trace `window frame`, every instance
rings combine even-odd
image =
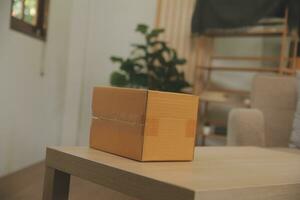
[[[37,17],[36,25],[33,25],[26,22],[22,19],[19,19],[13,16],[12,17],[13,8],[13,4],[14,0],[11,0],[10,19],[10,27],[11,29],[22,33],[32,37],[35,38],[42,40],[42,41],[46,41],[47,31],[47,27],[45,27],[45,22],[47,25],[47,15],[49,11],[49,0],[37,0],[38,2]],[[22,0],[24,5],[24,0]]]

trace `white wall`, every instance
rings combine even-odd
[[[9,27],[10,0],[0,0],[0,90],[1,94],[0,103],[0,176],[14,171],[43,159],[45,154],[45,149],[46,145],[59,145],[61,136],[62,117],[67,59],[68,47],[68,41],[70,18],[70,13],[72,6],[72,0],[65,1],[57,0],[51,0],[49,25],[47,42],[43,42],[12,30]],[[45,75],[41,77],[40,72],[44,70]]]
[[[51,0],[49,25],[47,42],[45,43],[9,29],[9,20],[10,0],[0,0],[0,90],[1,94],[0,103],[0,176],[22,168],[43,159],[45,155],[45,146],[50,145],[67,145],[82,144],[86,145],[89,137],[89,128],[91,93],[93,86],[109,84],[109,74],[118,67],[112,64],[108,58],[112,55],[128,56],[131,43],[141,38],[134,32],[135,26],[139,23],[153,24],[156,6],[156,0],[85,0]],[[41,71],[45,71],[45,76],[40,76]]]

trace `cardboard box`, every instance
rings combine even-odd
[[[300,68],[300,57],[297,57],[296,60],[296,70],[298,70],[299,72]]]
[[[199,100],[197,96],[173,93],[136,89],[129,89],[109,87],[94,87],[92,110],[93,116],[90,137],[90,147],[136,160],[143,161],[188,161],[193,160],[196,130],[198,107]]]

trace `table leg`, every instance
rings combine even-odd
[[[44,179],[44,183],[43,200],[66,200],[68,199],[70,180],[70,174],[48,167],[46,167],[45,175]]]

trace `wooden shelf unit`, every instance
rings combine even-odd
[[[279,61],[280,59],[280,57],[268,56],[264,56],[260,57],[256,56],[223,56],[217,55],[213,55],[212,54],[211,59],[216,60],[225,60],[242,61],[268,61],[272,62]],[[285,58],[287,60],[292,58]]]
[[[201,66],[202,70],[215,71],[222,71],[239,72],[279,72],[279,69],[278,69],[274,67],[241,67],[233,67],[225,66],[227,67],[221,66],[215,66],[211,67],[207,66]]]
[[[249,37],[261,37],[278,36],[282,36],[280,35],[284,34],[285,30],[281,28],[274,28],[272,29],[252,29],[245,31],[240,30],[242,31],[230,32],[232,31],[224,32],[222,34],[221,30],[220,32],[211,33],[213,32],[209,32],[205,35],[207,36],[212,37]]]
[[[228,105],[235,106],[244,107],[244,102],[239,101],[239,99],[240,98],[243,98],[240,94],[234,93],[225,92],[221,91],[205,91],[201,94],[200,99],[200,101],[216,103],[225,103]],[[248,95],[244,95],[244,97],[246,97],[250,95]],[[236,97],[240,97],[238,98]]]
[[[241,107],[248,107],[250,104],[250,94],[237,92],[233,90],[231,93],[218,90],[212,90],[209,87],[211,81],[211,77],[214,72],[219,71],[229,73],[234,73],[238,72],[243,73],[273,73],[289,75],[295,75],[297,66],[296,63],[296,55],[298,46],[297,46],[299,39],[297,34],[290,33],[288,29],[288,25],[287,21],[288,11],[286,11],[285,17],[281,19],[261,21],[259,25],[263,25],[268,28],[258,27],[260,28],[254,28],[244,29],[244,31],[239,30],[234,32],[232,31],[209,33],[205,35],[213,40],[218,37],[279,37],[281,41],[280,54],[277,56],[230,56],[216,55],[212,46],[207,49],[210,51],[210,56],[206,62],[197,65],[195,71],[195,84],[201,84],[194,88],[200,88],[200,91],[194,91],[195,93],[200,95],[200,99],[202,103],[202,111],[201,122],[203,123],[214,125],[218,125],[223,124],[219,122],[215,124],[212,120],[206,119],[208,114],[208,106],[211,104],[223,104],[228,106]],[[222,66],[214,66],[213,62],[217,60],[234,62],[239,61],[250,61],[257,62],[261,61],[268,62],[278,62],[277,66]],[[290,37],[291,44],[294,44],[293,48],[289,48],[288,42]],[[232,98],[232,95],[240,96],[240,98]],[[196,77],[199,76],[200,80]],[[226,122],[222,123],[226,125]]]

